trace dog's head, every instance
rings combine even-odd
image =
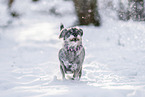
[[[75,47],[82,44],[82,42],[83,30],[78,27],[74,27],[66,29],[66,27],[65,29],[63,25],[61,25],[60,29],[61,27],[61,32],[59,38],[63,38],[64,42],[65,40],[65,44],[66,44],[70,47]]]

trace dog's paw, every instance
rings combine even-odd
[[[73,71],[77,69],[77,64],[73,64],[71,67],[72,72]]]
[[[75,77],[71,78],[71,80],[79,81],[81,79],[78,77],[73,78]]]

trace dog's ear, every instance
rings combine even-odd
[[[67,29],[64,29],[64,26],[61,22],[60,28],[60,32],[61,30],[59,38],[63,38],[64,37],[66,32],[67,32]]]
[[[82,37],[83,35],[83,30],[81,29],[79,29],[79,31],[81,35]]]
[[[59,38],[63,38],[65,35],[67,31],[67,29],[62,29],[60,33],[60,34]]]
[[[63,28],[64,30],[64,25],[62,23],[60,26],[60,32]]]

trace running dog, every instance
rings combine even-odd
[[[78,27],[73,27],[66,29],[68,28],[64,28],[63,23],[60,27],[60,34],[59,38],[63,38],[64,42],[63,47],[60,49],[59,54],[60,66],[60,70],[62,74],[63,79],[66,79],[65,74],[73,74],[72,80],[79,80],[81,78],[82,72],[82,66],[85,56],[85,50],[82,44],[82,42],[83,30]]]

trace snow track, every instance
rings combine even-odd
[[[82,80],[87,80],[89,82],[90,80],[90,83],[88,84],[101,87],[103,87],[101,86],[105,87],[105,85],[110,85],[114,83],[112,82],[117,82],[120,78],[120,77],[116,75],[111,71],[104,65],[96,62],[93,62],[87,65],[85,63],[84,70],[84,78],[83,76]]]

